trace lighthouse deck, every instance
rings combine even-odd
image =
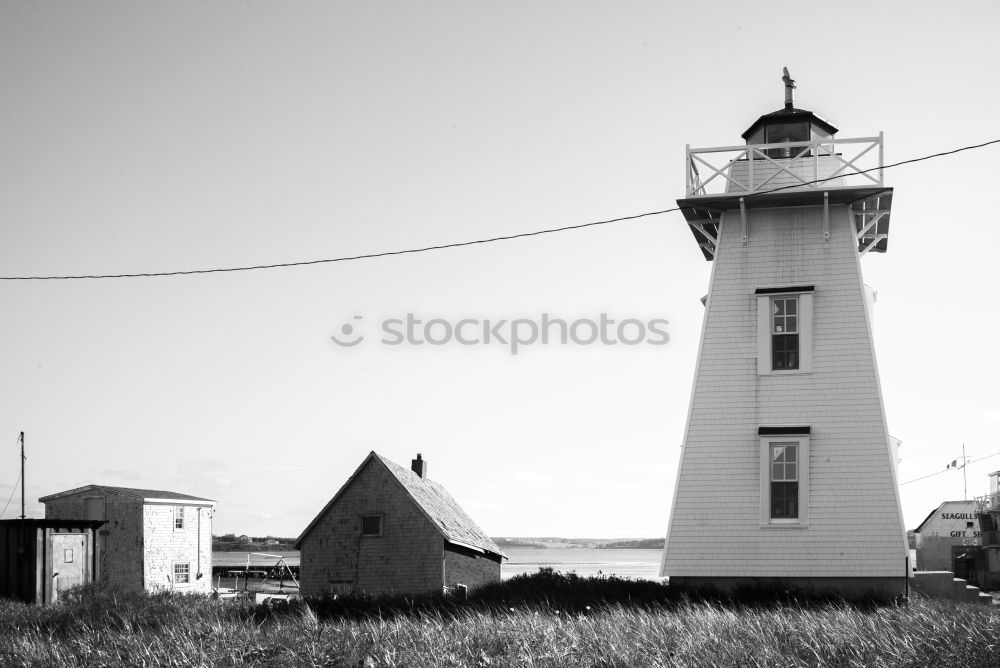
[[[883,142],[881,133],[874,137],[834,139],[828,138],[807,141],[700,148],[686,147],[686,197],[699,198],[722,194],[745,196],[767,194],[795,189],[830,190],[863,186],[883,187]]]
[[[817,205],[826,207],[848,205],[854,220],[859,253],[886,252],[893,190],[884,186],[882,178],[883,153],[881,132],[877,137],[820,140],[706,148],[687,148],[687,174],[686,197],[677,201],[706,260],[714,260],[722,212],[737,209],[741,211],[744,246],[748,239],[747,211],[754,209]]]

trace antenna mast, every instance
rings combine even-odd
[[[963,478],[964,496],[964,500],[968,501],[967,488],[967,473],[966,468],[967,460],[965,452],[965,445],[964,442],[962,446],[963,450]]]
[[[20,517],[23,521],[26,517],[25,512],[25,482],[24,478],[25,460],[26,459],[24,451],[24,431],[20,431],[21,459],[21,515]]]

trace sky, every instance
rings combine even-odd
[[[662,211],[684,196],[684,147],[737,145],[749,124],[783,104],[782,66],[797,80],[796,104],[833,122],[842,138],[884,134],[886,164],[998,139],[995,35],[1000,23],[996,2],[892,3],[775,3],[543,2],[3,2],[0,14],[0,276],[150,273],[318,260],[470,241]],[[5,519],[20,515],[18,433],[25,432],[27,515],[42,516],[38,497],[91,483],[178,491],[217,500],[214,533],[297,536],[372,449],[405,466],[419,451],[428,471],[493,536],[635,537],[664,535],[684,430],[710,270],[679,212],[570,231],[427,252],[268,270],[121,279],[0,281],[0,501]],[[885,171],[894,195],[888,254],[863,257],[864,281],[876,289],[875,344],[890,433],[901,441],[900,496],[910,530],[942,501],[964,498],[962,471],[944,470],[966,447],[968,495],[985,493],[988,473],[1000,469],[996,287],[1000,233],[993,196],[1000,144]],[[482,333],[483,322],[540,321],[632,321],[623,332],[634,344],[536,342],[516,349]],[[382,343],[408,316],[421,321],[413,331],[442,344]],[[476,345],[463,345],[436,320],[475,322],[460,331]],[[658,320],[665,337],[638,329]]]

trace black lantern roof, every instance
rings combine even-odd
[[[836,133],[838,129],[824,119],[810,111],[791,107],[787,107],[761,116],[740,136],[746,140],[758,130],[762,125],[789,122],[806,122],[831,135]]]

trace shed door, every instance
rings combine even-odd
[[[86,534],[52,534],[51,564],[52,582],[52,594],[51,603],[57,603],[61,594],[72,587],[84,584],[87,563],[86,544]]]

